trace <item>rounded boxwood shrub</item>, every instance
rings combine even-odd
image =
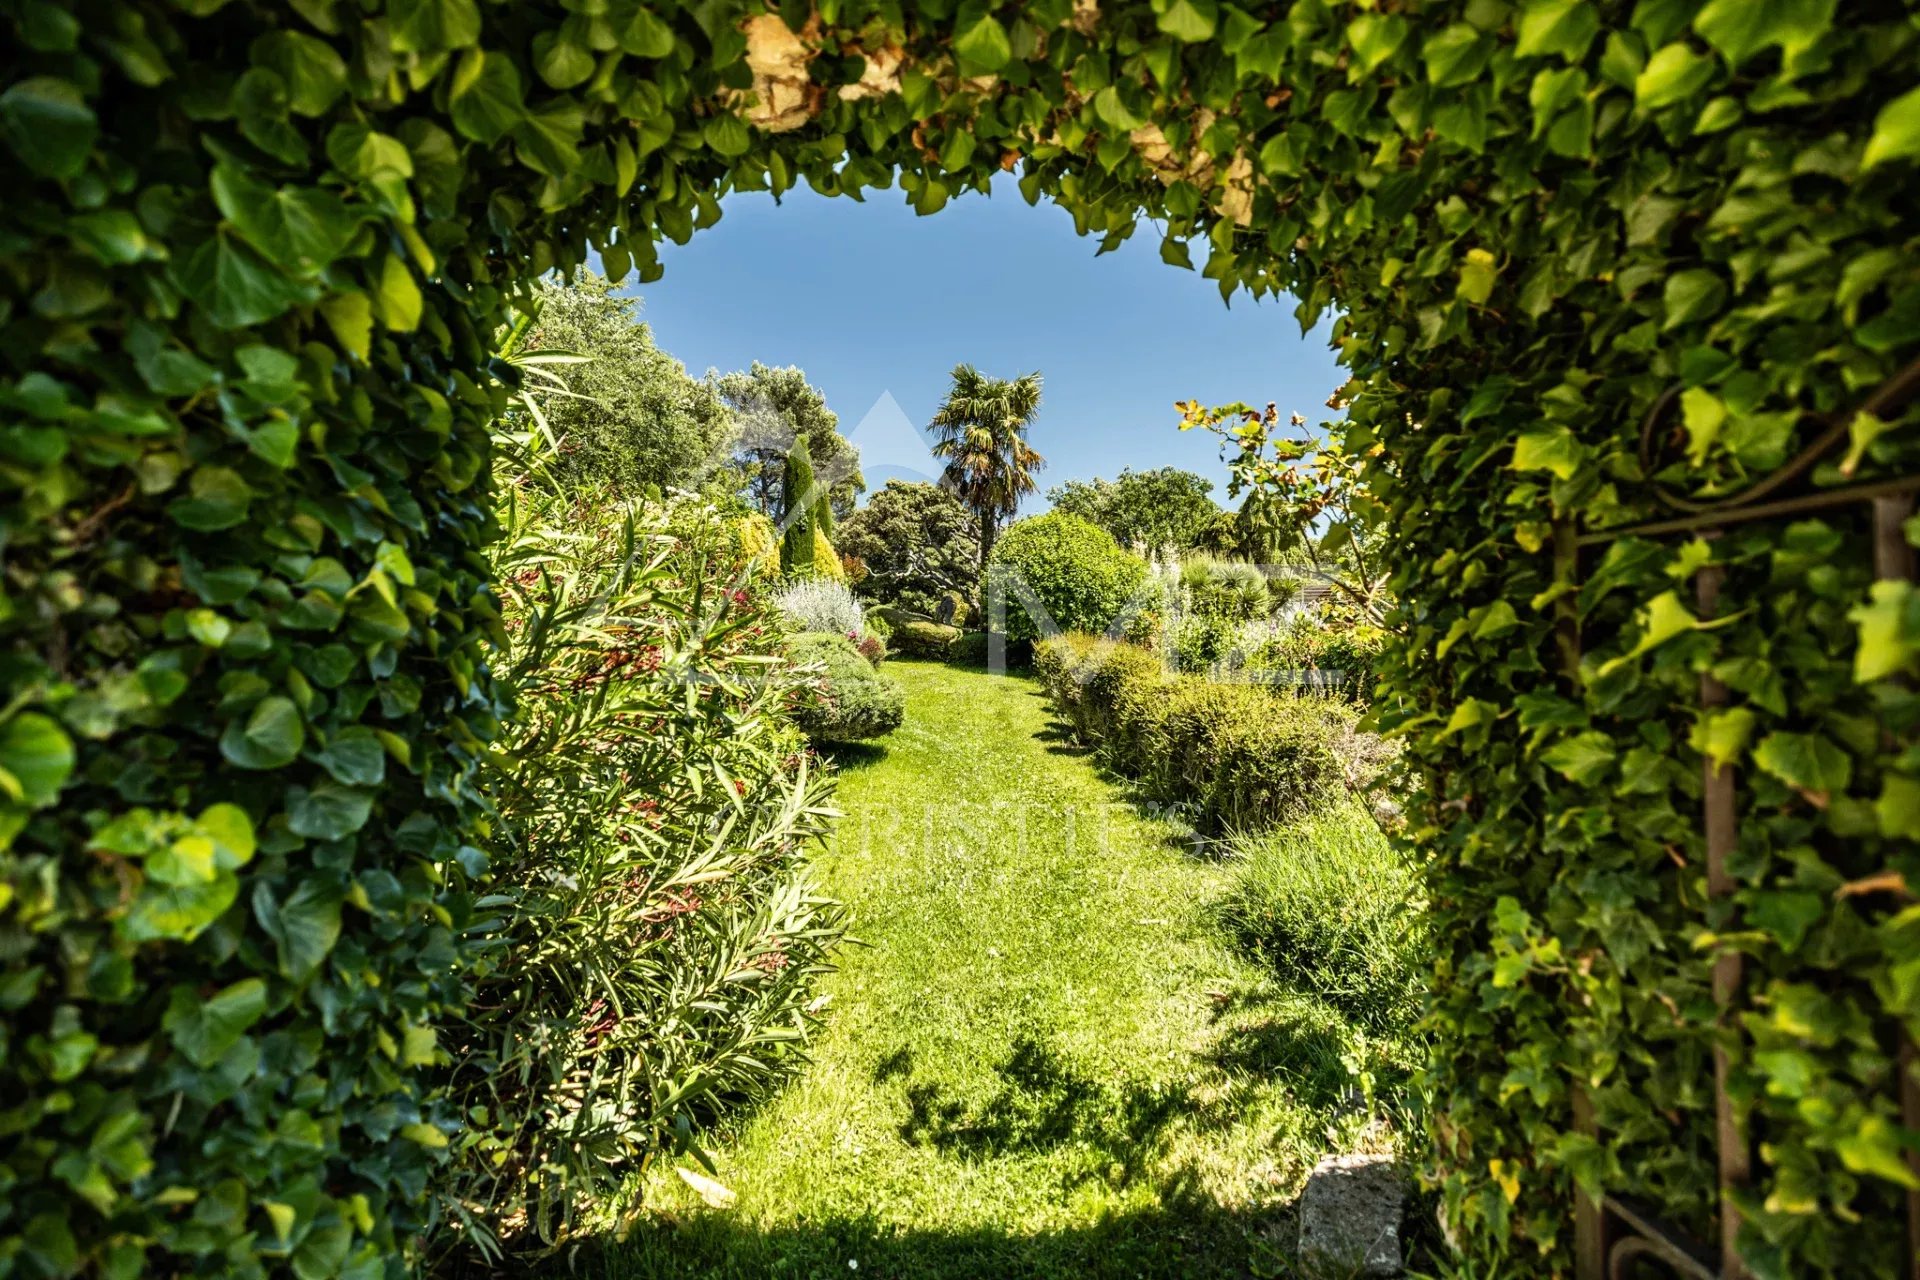
[[[1007,634],[1014,641],[1038,639],[1044,625],[1064,631],[1105,632],[1123,613],[1148,575],[1145,562],[1121,548],[1110,534],[1084,519],[1058,511],[1015,522],[995,545],[989,569],[988,599],[1004,598]],[[1044,609],[1044,619],[1031,616]]]
[[[904,656],[945,659],[951,646],[960,635],[958,628],[928,621],[910,621],[895,627],[891,640],[894,650]]]
[[[879,673],[849,638],[835,633],[804,633],[789,640],[788,652],[795,664],[821,668],[820,680],[803,693],[793,709],[795,723],[815,742],[849,742],[878,737],[897,729],[904,718],[904,694],[897,682]]]

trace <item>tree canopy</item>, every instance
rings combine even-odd
[[[1122,546],[1182,550],[1197,548],[1222,512],[1210,497],[1214,482],[1194,473],[1170,465],[1146,471],[1122,470],[1116,479],[1072,480],[1047,492],[1052,508],[1079,516],[1107,530]]]
[[[649,326],[639,320],[640,299],[617,294],[615,284],[590,270],[581,270],[572,281],[543,280],[536,293],[537,320],[523,341],[524,348],[569,350],[591,358],[565,370],[569,394],[543,397],[541,407],[560,442],[557,475],[579,485],[602,483],[629,497],[649,487],[696,487],[712,467],[715,452],[730,431],[731,416],[713,387],[689,376],[682,363],[655,345]]]
[[[839,527],[837,544],[843,552],[859,557],[868,567],[868,575],[860,584],[862,593],[884,603],[897,603],[931,614],[940,595],[952,589],[971,599],[977,595],[980,556],[974,516],[952,492],[933,483],[890,480]]]
[[[1041,404],[1042,376],[1037,371],[1010,380],[987,377],[971,365],[962,363],[953,370],[951,386],[929,425],[935,437],[931,452],[945,461],[942,480],[974,512],[979,524],[983,572],[1000,523],[1014,515],[1021,498],[1037,489],[1033,474],[1045,465],[1045,460],[1025,439]]]
[[[804,371],[795,366],[777,367],[755,361],[749,370],[709,376],[709,381],[733,412],[735,423],[731,464],[746,495],[758,510],[774,518],[782,514],[784,495],[782,480],[784,461],[797,439],[805,439],[817,483],[824,487],[835,517],[850,513],[858,494],[865,490],[857,447],[840,434],[838,416],[828,407],[824,394],[807,381]]]

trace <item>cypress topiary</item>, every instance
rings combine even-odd
[[[809,496],[815,486],[810,454],[804,437],[798,437],[786,459],[783,480],[783,537],[780,568],[788,575],[811,573],[815,564],[815,542],[816,514]]]

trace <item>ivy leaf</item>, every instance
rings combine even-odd
[[[474,0],[392,0],[388,7],[392,46],[396,52],[430,54],[467,47],[477,41],[481,30],[481,16]]]
[[[1696,53],[1685,44],[1676,42],[1663,47],[1652,56],[1635,81],[1636,102],[1642,110],[1655,110],[1685,100],[1707,86],[1717,72],[1711,59]]]
[[[1751,708],[1734,707],[1701,713],[1690,734],[1689,744],[1721,769],[1734,765],[1750,740],[1757,718]]]
[[[1185,242],[1169,236],[1163,239],[1160,251],[1161,260],[1169,265],[1180,267],[1189,270],[1194,269],[1189,250]]]
[[[0,95],[0,136],[31,172],[56,179],[70,179],[81,173],[98,134],[97,119],[75,86],[59,78],[42,76],[23,79]]]
[[[1599,28],[1599,18],[1590,0],[1527,0],[1517,23],[1516,52],[1522,57],[1558,55],[1570,63],[1579,63]]]
[[[56,721],[44,715],[28,712],[14,716],[0,727],[0,789],[8,798],[35,808],[45,808],[55,803],[75,764],[75,754],[71,739]]]
[[[371,301],[365,293],[357,290],[330,296],[320,303],[320,312],[344,350],[364,361],[370,357],[373,316]]]
[[[1842,1163],[1852,1172],[1874,1176],[1911,1190],[1920,1190],[1920,1180],[1907,1164],[1900,1129],[1878,1114],[1868,1114],[1861,1119],[1857,1128],[1836,1137],[1833,1148]]]
[[[1430,83],[1437,89],[1469,83],[1480,74],[1492,52],[1492,44],[1470,23],[1461,22],[1450,25],[1426,42],[1422,51]]]
[[[396,254],[389,253],[384,260],[376,290],[371,300],[372,308],[387,328],[396,331],[409,332],[417,328],[423,313],[424,301],[420,289],[405,261]]]
[[[1854,679],[1863,683],[1913,671],[1916,657],[1920,655],[1920,596],[1906,580],[1882,580],[1872,583],[1869,601],[1850,610],[1848,617],[1856,626],[1858,641],[1854,662]]]
[[[276,695],[261,699],[244,722],[237,719],[229,723],[222,735],[220,744],[222,755],[238,768],[256,770],[281,768],[295,760],[305,739],[304,722],[295,704],[286,697]]]
[[[289,806],[289,828],[295,835],[324,840],[339,840],[356,832],[364,826],[371,813],[374,793],[325,781],[308,791],[294,790]]]
[[[552,177],[565,176],[578,167],[585,120],[584,111],[580,103],[569,100],[556,100],[527,115],[513,133],[517,156],[528,167]],[[728,111],[714,119],[729,119],[739,123],[744,135],[745,125]]]
[[[1770,45],[1779,45],[1789,56],[1811,46],[1832,26],[1836,0],[1710,0],[1693,19],[1693,29],[1734,67]]]
[[[127,915],[115,926],[122,937],[133,942],[169,940],[192,941],[232,905],[238,893],[238,881],[230,874],[222,874],[207,882],[174,884],[145,883]]]
[[[1665,287],[1663,328],[1670,330],[1684,324],[1716,315],[1722,309],[1726,296],[1726,286],[1718,274],[1708,268],[1696,268],[1677,273],[1669,278]]]
[[[187,986],[175,986],[162,1024],[174,1046],[192,1063],[202,1068],[213,1067],[266,1011],[266,984],[259,978],[247,978],[205,998]]]
[[[563,32],[543,31],[534,38],[532,49],[535,68],[541,78],[549,87],[562,91],[572,89],[585,82],[593,74],[596,64],[592,51],[569,40]]]
[[[1371,71],[1387,60],[1404,41],[1408,33],[1408,24],[1405,18],[1397,14],[1369,13],[1354,19],[1346,29],[1347,40],[1354,50],[1363,69]]]
[[[449,110],[454,125],[463,135],[488,145],[496,144],[526,118],[521,80],[517,69],[506,55],[474,49],[464,54],[456,68],[449,92]]]
[[[1584,783],[1594,780],[1610,766],[1615,757],[1615,747],[1611,735],[1598,731],[1589,731],[1563,740],[1542,754],[1541,761],[1576,783]]]
[[[1920,88],[1916,88],[1887,104],[1876,116],[1873,131],[1862,158],[1862,169],[1869,169],[1886,162],[1920,155]]]
[[[324,41],[301,32],[283,30],[270,33],[255,41],[249,52],[255,64],[274,70],[287,87],[289,107],[293,113],[311,117],[325,114],[347,87],[347,71],[345,62],[338,52]]]
[[[628,6],[615,6],[616,40],[623,51],[634,56],[649,59],[662,59],[673,53],[675,38],[671,27],[644,5],[630,5],[630,15],[621,21],[620,15],[628,10]]]
[[[337,781],[350,786],[377,786],[384,780],[386,753],[373,731],[365,726],[349,726],[335,734],[315,758]]]
[[[215,326],[226,329],[251,328],[274,318],[308,297],[308,293],[242,240],[222,230],[205,242],[189,257],[179,280],[184,292],[204,309]]]
[[[1212,39],[1217,26],[1218,7],[1214,0],[1171,0],[1159,14],[1157,21],[1160,30],[1185,43],[1201,43]]]
[[[225,467],[203,466],[193,472],[188,495],[169,502],[167,509],[169,517],[182,527],[204,532],[220,531],[240,524],[245,518],[254,495],[252,489],[237,472]]]
[[[1006,28],[983,6],[969,6],[977,15],[969,24],[964,13],[951,42],[954,53],[967,66],[986,72],[998,72],[1012,60],[1012,49]]]
[[[215,167],[210,186],[222,214],[246,240],[273,259],[296,266],[305,275],[316,275],[340,255],[360,224],[337,194],[322,188],[272,187],[251,177],[234,165],[222,163]]]
[[[1567,427],[1557,427],[1547,430],[1523,434],[1515,441],[1513,457],[1507,468],[1516,471],[1547,470],[1560,480],[1570,479],[1584,462],[1585,448]]]
[[[708,147],[724,157],[736,157],[744,154],[751,147],[751,136],[746,123],[733,114],[724,112],[709,119],[702,128],[702,137]]]
[[[1455,295],[1475,305],[1484,305],[1492,293],[1498,274],[1497,262],[1493,254],[1485,249],[1475,248],[1467,251],[1464,262],[1460,269]]]
[[[1820,734],[1777,731],[1763,739],[1753,751],[1753,761],[1764,771],[1793,787],[1818,796],[1825,796],[1844,790],[1852,775],[1851,759],[1837,746]]]
[[[254,909],[256,917],[277,946],[279,972],[295,982],[304,981],[313,975],[340,938],[344,890],[311,878],[303,880],[283,902],[276,902],[264,882],[254,893]]]

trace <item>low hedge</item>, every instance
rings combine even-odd
[[[962,635],[958,628],[928,621],[909,621],[895,626],[891,641],[893,649],[902,656],[945,659],[952,645]]]
[[[949,644],[946,654],[947,661],[952,664],[973,667],[984,667],[988,665],[990,653],[990,634],[983,631],[962,632]]]
[[[790,639],[787,651],[796,665],[821,668],[821,677],[803,693],[792,710],[796,724],[814,742],[846,742],[881,737],[899,727],[904,717],[904,694],[897,682],[879,673],[848,637],[832,633],[803,633]]]
[[[1190,676],[1169,677],[1159,659],[1134,645],[1071,634],[1037,643],[1033,662],[1054,706],[1082,739],[1096,747],[1107,766],[1139,780],[1150,797],[1188,806],[1195,826],[1204,831],[1253,830],[1316,808],[1340,791],[1343,773],[1334,746],[1339,727],[1332,714],[1315,700],[1247,685],[1221,683]]]

